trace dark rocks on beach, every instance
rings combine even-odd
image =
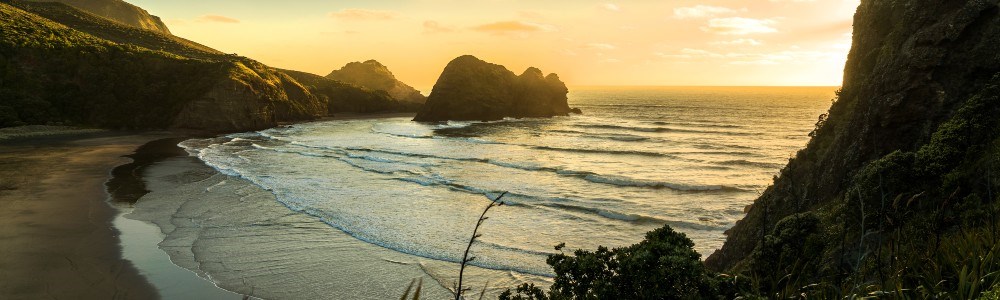
[[[423,108],[413,121],[479,120],[483,121],[500,120],[508,116],[514,118],[565,116],[571,112],[567,102],[568,89],[555,73],[543,76],[542,70],[532,67],[519,76],[500,65],[489,63],[470,55],[465,55],[452,60],[444,70],[435,85]]]

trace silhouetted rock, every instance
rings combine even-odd
[[[568,89],[555,73],[546,76],[537,68],[528,68],[520,77],[500,65],[488,63],[470,55],[465,55],[452,60],[444,70],[436,83],[426,104],[414,120],[420,121],[469,120],[498,120],[508,117],[541,117],[564,116],[570,112],[567,102]]]
[[[353,62],[349,63],[340,69],[332,72],[325,77],[335,80],[369,89],[383,91],[387,92],[393,99],[400,101],[422,104],[426,102],[426,97],[422,95],[419,91],[408,85],[400,81],[391,73],[387,67],[375,60],[370,60],[363,62]]]

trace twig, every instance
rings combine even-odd
[[[507,194],[507,192],[503,192],[486,207],[478,220],[463,256],[460,266],[459,280],[455,292],[455,300],[461,300],[464,291],[463,286],[463,282],[464,270],[468,262],[470,262],[476,258],[474,257],[469,257],[469,252],[473,244],[482,234],[478,234],[478,230],[484,221],[488,219],[486,216],[487,212],[494,207],[501,206],[505,203],[500,200]]]

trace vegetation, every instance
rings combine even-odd
[[[274,126],[281,122],[307,120],[337,112],[416,111],[416,106],[396,103],[386,95],[330,80],[306,87],[290,75],[244,57],[225,54],[199,44],[167,34],[128,26],[62,4],[0,0],[0,127],[37,124],[94,126],[109,128],[160,128],[177,127],[218,131],[252,130]]]
[[[420,104],[393,99],[386,91],[367,89],[317,75],[308,73],[290,70],[281,70],[301,83],[313,93],[328,103],[329,113],[349,112],[364,113],[393,112],[414,112],[420,109]]]

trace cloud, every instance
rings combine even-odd
[[[240,23],[241,21],[237,19],[219,15],[203,15],[197,18],[198,21],[206,22],[229,23]]]
[[[617,46],[611,44],[603,43],[589,43],[584,46],[585,48],[599,50],[613,50],[617,49]]]
[[[674,16],[679,19],[705,18],[720,15],[736,13],[738,11],[730,8],[713,6],[702,5],[698,5],[693,7],[682,7],[674,9]]]
[[[496,22],[472,27],[473,30],[495,34],[521,34],[535,32],[554,31],[555,27],[551,25],[533,23],[518,21],[504,21],[500,22]]]
[[[658,52],[653,54],[663,58],[672,59],[684,62],[691,61],[720,61],[727,64],[734,65],[771,65],[784,63],[826,61],[835,61],[839,59],[843,59],[844,53],[841,51],[812,51],[790,50],[774,52],[739,52],[721,53],[698,49],[685,48],[675,53],[664,53]]]
[[[423,23],[424,32],[425,34],[448,33],[456,31],[453,27],[443,25],[435,21],[428,20]]]
[[[328,15],[333,18],[344,20],[391,20],[398,17],[396,13],[387,11],[360,9],[352,9],[344,9],[334,12],[329,13]]]
[[[606,4],[602,5],[603,8],[612,11],[621,11],[621,9],[618,5],[611,3],[604,3]]]
[[[772,26],[777,22],[770,19],[757,19],[736,17],[730,18],[720,18],[710,19],[707,27],[700,28],[707,32],[726,35],[743,35],[759,33],[771,33],[779,31]]]
[[[710,43],[713,45],[720,45],[724,46],[739,45],[758,46],[764,44],[760,41],[755,39],[745,38],[738,39],[729,41],[719,41]]]

